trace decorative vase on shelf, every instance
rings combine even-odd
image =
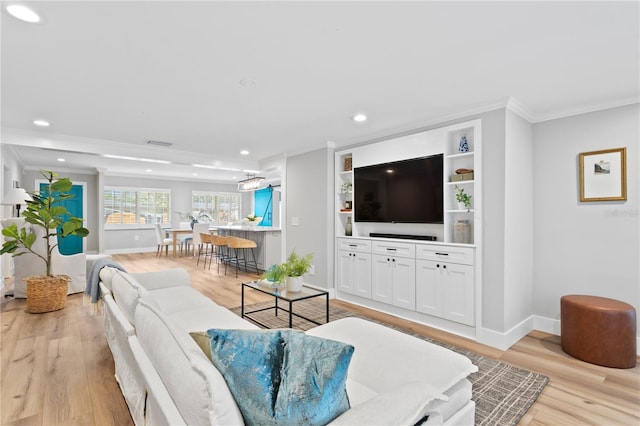
[[[345,226],[345,235],[348,236],[352,236],[352,226],[351,217],[347,217],[347,220]]]
[[[462,134],[460,138],[459,143],[458,152],[463,153],[468,152],[469,150],[469,146],[466,134]]]
[[[471,244],[471,226],[469,220],[465,220],[459,219],[454,226],[454,243],[467,244]]]

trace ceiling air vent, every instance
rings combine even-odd
[[[146,144],[151,145],[165,147],[169,147],[173,145],[173,143],[161,141],[151,140],[147,140]]]

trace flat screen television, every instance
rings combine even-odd
[[[356,222],[417,223],[444,223],[443,202],[443,154],[431,156],[354,168],[354,210]]]

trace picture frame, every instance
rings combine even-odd
[[[626,174],[626,147],[579,153],[579,160],[580,182],[580,202],[586,202],[609,201],[627,201]]]

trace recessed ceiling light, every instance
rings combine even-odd
[[[41,18],[32,10],[22,5],[10,5],[6,7],[7,12],[16,18],[29,23],[35,23],[40,22]]]
[[[239,154],[244,155],[249,155],[249,151],[247,150],[243,150],[239,152],[241,153]]]
[[[153,171],[151,169],[147,169],[146,168],[145,172],[149,173]]]
[[[192,177],[193,175],[194,177],[199,175],[196,173],[192,173]]]
[[[45,120],[34,120],[33,123],[34,124],[38,126],[45,127],[46,127],[50,126],[50,122],[49,122]]]
[[[356,114],[353,118],[354,121],[359,122],[363,122],[367,120],[367,116],[363,114]]]
[[[65,162],[66,160],[63,158],[58,158],[57,161],[61,162]]]

